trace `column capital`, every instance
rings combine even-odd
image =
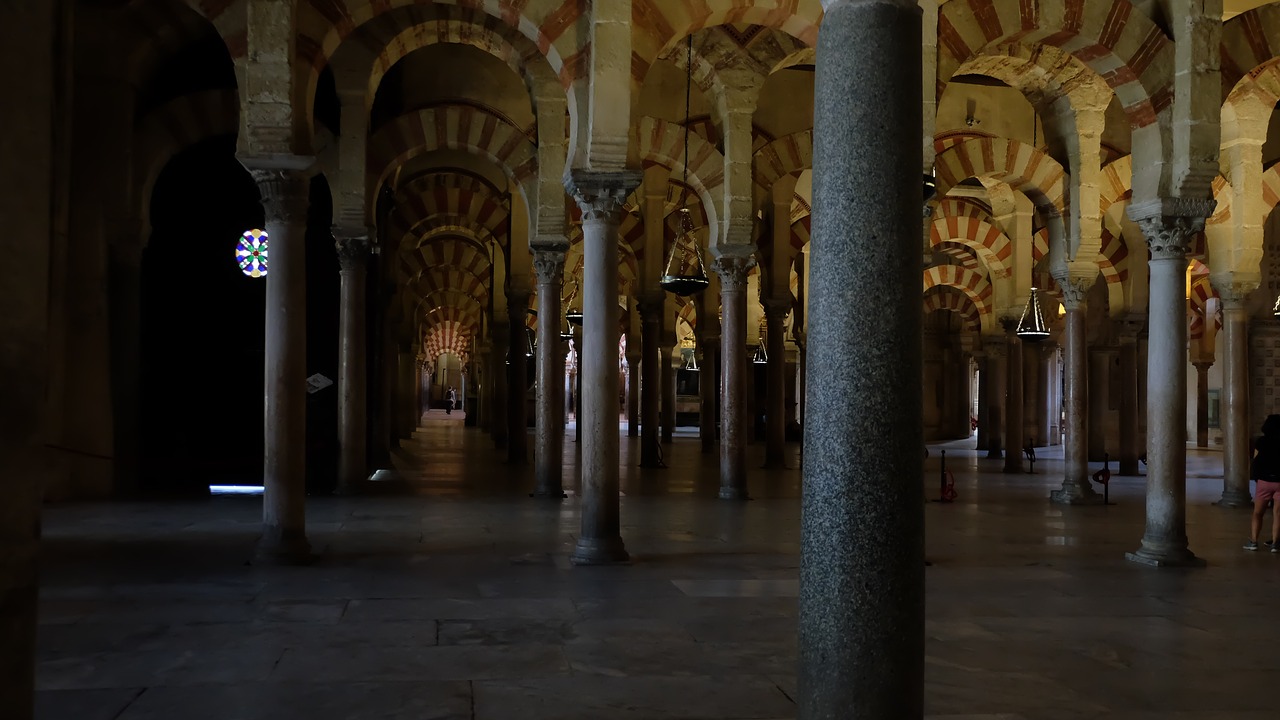
[[[1205,221],[1213,212],[1217,202],[1211,198],[1174,197],[1170,198],[1158,198],[1129,205],[1128,214],[1140,227],[1146,239],[1152,260],[1183,260],[1189,249],[1193,236],[1204,229]]]
[[[1075,277],[1055,278],[1062,292],[1062,303],[1068,311],[1084,309],[1087,295],[1093,284],[1093,279],[1086,279]]]
[[[370,250],[370,243],[368,237],[362,236],[348,236],[336,235],[335,240],[335,249],[338,257],[340,272],[349,272],[364,269]]]
[[[1223,308],[1228,310],[1235,309],[1243,309],[1250,294],[1260,286],[1260,280],[1256,278],[1240,278],[1231,273],[1225,273],[1220,276],[1211,275],[1211,283],[1223,304]]]
[[[262,205],[265,211],[267,224],[280,223],[306,223],[308,210],[311,172],[304,169],[251,167],[250,172],[259,189]]]
[[[582,210],[584,222],[618,221],[622,212],[625,201],[634,189],[640,185],[643,173],[633,170],[599,171],[573,169],[565,179],[566,190],[575,200]]]
[[[563,275],[566,258],[565,247],[551,246],[541,246],[533,248],[533,266],[539,285],[560,285],[563,281]]]
[[[712,268],[720,276],[722,287],[722,292],[741,292],[745,291],[748,273],[755,263],[751,248],[744,248],[746,252],[742,252],[735,247],[733,252],[721,246],[715,249],[717,255],[712,264]]]
[[[642,321],[653,318],[660,319],[665,309],[665,297],[662,293],[654,294],[646,293],[637,298],[636,306]]]
[[[793,304],[792,300],[785,298],[766,298],[761,300],[766,318],[770,320],[783,320],[793,308]]]

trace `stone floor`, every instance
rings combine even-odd
[[[622,568],[572,568],[565,562],[577,528],[577,501],[550,506],[527,498],[531,477],[502,466],[481,433],[431,417],[398,461],[418,492],[412,497],[314,498],[308,504],[309,531],[320,561],[306,568],[249,567],[261,500],[253,497],[215,498],[206,502],[63,506],[48,511],[39,658],[40,720],[624,720],[793,718],[799,470],[752,474],[753,503],[718,502],[714,457],[702,457],[692,436],[665,448],[670,470],[638,471],[634,441],[624,441],[623,535],[636,561]],[[1280,658],[1275,642],[1280,612],[1280,556],[1240,551],[1248,513],[1216,508],[1220,453],[1191,453],[1188,521],[1193,549],[1209,561],[1201,570],[1153,570],[1123,561],[1143,532],[1142,479],[1115,478],[1112,507],[1058,508],[1044,502],[1061,473],[1061,458],[1044,451],[1034,474],[1007,476],[957,443],[947,453],[961,495],[958,504],[928,506],[927,714],[933,719],[1275,720]],[[935,447],[927,466],[927,488],[934,488],[939,455]]]

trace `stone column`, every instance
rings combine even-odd
[[[675,377],[675,369],[672,358],[673,347],[662,346],[659,352],[660,356],[662,401],[662,442],[670,444],[673,440],[676,413],[675,400],[676,396]]]
[[[1223,303],[1224,329],[1224,385],[1221,417],[1223,422],[1224,440],[1224,491],[1218,504],[1227,507],[1250,507],[1252,503],[1249,487],[1249,476],[1251,453],[1249,418],[1249,361],[1247,315],[1245,304],[1249,294],[1256,286],[1223,282],[1218,290]]]
[[[827,0],[816,54],[813,211],[809,339],[811,387],[806,408],[818,420],[805,427],[797,687],[797,719],[864,718],[919,718],[923,717],[924,589],[920,271],[921,164],[922,108],[919,92],[905,92],[922,85],[921,10],[914,0]]]
[[[1208,387],[1209,381],[1208,374],[1213,362],[1197,362],[1193,364],[1196,369],[1197,388],[1196,399],[1196,447],[1206,449],[1209,445],[1209,428]],[[1213,322],[1213,318],[1208,318],[1207,322]]]
[[[535,497],[558,499],[564,498],[563,483],[563,453],[565,418],[564,373],[565,351],[560,337],[561,311],[561,294],[566,245],[535,248],[533,264],[538,284],[538,329],[537,362],[535,476],[536,482]]]
[[[399,419],[399,440],[409,440],[417,428],[420,419],[418,390],[419,374],[418,362],[410,342],[405,342],[401,344],[398,356],[398,380],[395,391],[395,411]]]
[[[630,343],[626,357],[627,365],[627,395],[628,437],[639,437],[640,431],[640,376],[642,355],[638,352],[632,352]]]
[[[1016,333],[1019,318],[1015,316],[1001,321],[1005,330],[1006,366],[1006,375],[1005,441],[1007,448],[1004,466],[1004,473],[1020,473],[1024,471],[1022,459],[1023,437],[1023,375],[1022,344]]]
[[[1024,445],[1029,443],[1034,447],[1047,446],[1046,435],[1041,426],[1043,415],[1041,411],[1043,400],[1041,395],[1044,385],[1042,378],[1043,364],[1040,359],[1039,343],[1024,343],[1022,349],[1023,367],[1023,419]]]
[[[717,432],[717,397],[718,337],[705,336],[699,341],[697,350],[699,354],[700,434],[701,447],[704,454],[709,454],[715,451],[718,443]]]
[[[509,343],[508,388],[507,400],[508,406],[508,463],[514,465],[526,465],[528,460],[527,402],[528,328],[526,319],[530,292],[513,288],[507,292],[510,339]]]
[[[263,527],[256,553],[258,561],[285,563],[306,562],[311,556],[305,530],[306,362],[306,229],[310,181],[302,160],[298,169],[251,169],[265,208],[269,253],[266,293],[265,354],[266,375],[265,394],[265,441]]]
[[[1137,339],[1135,334],[1121,335],[1120,342],[1120,375],[1118,385],[1120,405],[1119,458],[1118,475],[1133,476],[1139,474],[1141,448],[1138,441],[1137,362]]]
[[[127,222],[114,230],[109,260],[110,365],[112,382],[111,403],[113,414],[114,470],[113,487],[117,495],[134,496],[140,488],[140,469],[142,442],[140,405],[142,386],[140,370],[141,352],[141,265],[143,249],[140,223]]]
[[[61,3],[32,1],[0,4],[0,27],[4,28],[5,41],[0,44],[0,67],[17,69],[6,82],[6,108],[0,112],[0,137],[5,138],[3,159],[0,163],[0,217],[4,217],[5,231],[0,240],[3,258],[0,264],[0,343],[0,455],[3,465],[4,498],[0,502],[0,707],[8,720],[31,720],[34,716],[39,550],[42,491],[50,478],[48,422],[50,359],[50,282],[53,248],[66,241],[65,232],[67,173],[70,163],[68,130],[70,115],[65,86],[71,48],[69,22]]]
[[[604,172],[574,170],[566,185],[582,210],[582,227],[584,239],[583,342],[580,363],[580,386],[590,389],[587,397],[581,398],[581,528],[576,547],[570,558],[574,564],[606,564],[626,561],[629,557],[620,534],[619,489],[618,364],[618,229],[625,200],[640,181],[640,173],[631,171]]]
[[[1085,323],[1087,312],[1086,295],[1090,284],[1065,277],[1057,279],[1063,290],[1063,303],[1066,309],[1065,326],[1064,387],[1065,430],[1064,441],[1064,478],[1062,488],[1050,493],[1051,502],[1065,504],[1090,504],[1100,502],[1101,498],[1091,486],[1087,457],[1087,403],[1088,381],[1086,360],[1087,346]]]
[[[1006,349],[1001,337],[989,337],[985,343],[989,382],[982,388],[987,399],[988,431],[987,459],[1001,459],[1004,455],[1004,415],[1005,397]]]
[[[358,492],[366,482],[368,473],[366,442],[367,433],[366,310],[366,280],[369,243],[367,236],[345,236],[336,238],[335,244],[340,266],[339,365],[338,381],[339,465],[337,493],[344,494]]]
[[[785,469],[786,435],[786,417],[785,394],[786,372],[785,333],[784,321],[791,308],[790,299],[765,299],[764,306],[767,328],[767,351],[768,357],[767,372],[766,445],[765,468]]]
[[[664,467],[661,459],[659,423],[661,400],[661,360],[660,339],[664,299],[661,293],[647,295],[639,301],[638,306],[641,317],[642,337],[641,392],[641,467],[657,468]]]
[[[1087,456],[1089,462],[1102,462],[1109,449],[1107,445],[1106,413],[1109,404],[1110,390],[1109,386],[1110,354],[1105,348],[1096,348],[1089,351],[1088,404],[1088,419],[1087,424],[1088,446]]]
[[[1212,209],[1214,201],[1208,200],[1196,217],[1164,215],[1162,208],[1149,215],[1150,208],[1131,205],[1129,211],[1143,231],[1150,252],[1148,378],[1159,378],[1147,388],[1148,456],[1146,523],[1140,549],[1125,556],[1132,561],[1155,566],[1179,566],[1204,564],[1189,549],[1185,526],[1186,460],[1186,368],[1187,330],[1185,280],[1188,261],[1186,253],[1193,234],[1203,228],[1203,219]],[[1191,200],[1179,199],[1178,204],[1194,204]]]
[[[795,333],[795,340],[798,352],[796,373],[797,377],[797,391],[796,398],[797,402],[796,417],[797,421],[803,429],[805,418],[805,398],[807,394],[806,378],[807,374],[807,355],[806,338],[803,333]]]
[[[1047,446],[1059,446],[1062,442],[1061,417],[1061,403],[1060,392],[1062,381],[1059,364],[1059,354],[1060,346],[1054,342],[1043,346],[1041,350],[1043,389],[1042,421]]]
[[[721,334],[721,392],[720,495],[722,499],[747,500],[746,473],[746,450],[748,426],[746,395],[747,372],[746,343],[747,318],[746,297],[747,275],[752,263],[751,248],[730,247],[721,246],[713,267],[720,277],[722,317]]]
[[[505,450],[508,444],[509,420],[508,380],[509,374],[510,326],[504,317],[501,321],[494,321],[491,325],[492,341],[491,367],[490,376],[491,402],[490,433],[497,450]]]
[[[973,356],[978,367],[977,412],[978,426],[976,436],[975,449],[980,452],[989,448],[990,421],[988,409],[988,387],[991,381],[991,374],[986,351],[976,351]]]

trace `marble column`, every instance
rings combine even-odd
[[[1005,331],[1006,367],[1005,386],[1005,442],[1007,449],[1003,471],[1007,473],[1020,473],[1024,472],[1023,461],[1023,373],[1022,344],[1016,333],[1019,318],[1015,316],[1001,321]]]
[[[662,402],[662,411],[661,428],[662,442],[669,444],[673,441],[676,413],[675,401],[676,397],[675,376],[675,368],[673,364],[672,355],[673,348],[664,346],[660,350],[660,355]]]
[[[660,340],[664,299],[660,292],[643,297],[638,304],[641,320],[642,336],[641,393],[641,467],[654,468],[664,467],[661,457],[659,424],[661,401],[661,357]]]
[[[366,310],[366,282],[369,241],[367,236],[337,236],[335,243],[340,269],[338,408],[339,459],[337,492],[343,495],[358,492],[366,482],[368,474],[366,440],[367,435]]]
[[[640,431],[640,376],[642,355],[638,352],[629,351],[626,356],[627,368],[627,397],[628,437],[639,437]]]
[[[577,543],[570,559],[575,564],[606,564],[626,561],[629,557],[620,534],[620,496],[618,403],[618,267],[619,225],[626,198],[641,180],[638,171],[590,171],[574,170],[566,186],[581,208],[584,251],[583,320],[583,345],[580,362],[580,386],[590,389],[587,396],[581,398],[581,527]]]
[[[986,339],[985,345],[989,382],[982,388],[987,397],[988,432],[987,437],[988,441],[986,458],[991,459],[1001,459],[1004,455],[1004,419],[1005,399],[1006,349],[1002,338],[993,336]]]
[[[785,469],[786,437],[786,424],[785,387],[786,381],[785,318],[791,307],[790,299],[770,299],[764,301],[764,306],[767,329],[767,374],[766,443],[765,468]]]
[[[717,430],[717,417],[718,397],[717,393],[718,337],[704,336],[699,342],[697,350],[699,357],[700,433],[701,449],[704,454],[712,454],[718,446]]]
[[[1057,279],[1063,291],[1063,303],[1066,309],[1065,324],[1064,383],[1065,426],[1064,447],[1064,478],[1062,487],[1050,493],[1051,502],[1063,504],[1089,504],[1101,502],[1101,498],[1091,486],[1087,456],[1087,395],[1088,391],[1086,319],[1087,311],[1086,295],[1090,284],[1065,277]]]
[[[1197,448],[1207,448],[1209,444],[1209,413],[1208,402],[1209,379],[1208,374],[1213,362],[1197,362],[1193,364],[1196,369],[1196,444]],[[1212,322],[1212,317],[1207,321]]]
[[[560,334],[561,316],[561,293],[567,245],[535,248],[533,263],[538,285],[538,326],[536,400],[535,497],[558,499],[564,498],[563,483],[563,450],[565,430],[564,366],[565,354]]]
[[[305,530],[306,396],[306,228],[309,199],[310,176],[303,168],[310,163],[299,158],[298,169],[251,169],[265,212],[270,255],[266,283],[265,364],[265,440],[263,528],[256,552],[257,561],[282,563],[304,562],[310,559],[310,547]]]
[[[528,339],[527,313],[530,293],[525,290],[513,289],[507,292],[510,339],[509,343],[508,386],[508,463],[514,465],[525,465],[528,461],[528,419],[527,415]]]
[[[920,293],[920,148],[922,109],[919,94],[903,90],[921,87],[921,9],[914,0],[829,0],[818,40],[816,64],[809,343],[812,363],[806,411],[819,420],[805,427],[797,687],[797,720],[923,717],[924,619],[924,539],[922,469],[922,365]]]
[[[1140,459],[1141,449],[1138,439],[1138,414],[1137,339],[1135,334],[1120,336],[1120,363],[1118,384],[1120,412],[1118,474],[1125,476],[1137,476],[1140,472]]]
[[[50,360],[50,282],[53,248],[67,240],[55,237],[65,228],[67,171],[70,167],[69,112],[57,98],[67,91],[64,72],[71,50],[69,22],[59,31],[60,2],[30,2],[0,3],[0,27],[5,28],[5,42],[0,43],[0,67],[15,69],[6,82],[6,108],[0,112],[0,137],[7,138],[0,168],[0,217],[4,217],[5,231],[0,240],[4,260],[0,264],[0,335],[4,347],[0,354],[0,456],[3,460],[4,496],[0,504],[0,706],[7,720],[32,720],[35,714],[35,680],[42,492],[51,475],[48,432]]]
[[[1203,219],[1212,209],[1214,201],[1208,200],[1197,217],[1144,214],[1149,208],[1131,205],[1128,211],[1142,229],[1150,252],[1149,285],[1148,377],[1160,379],[1147,387],[1148,459],[1145,530],[1139,549],[1125,555],[1132,561],[1155,566],[1179,566],[1204,564],[1189,550],[1186,532],[1186,369],[1187,327],[1185,289],[1188,247],[1194,234],[1203,228]],[[1195,200],[1179,199],[1178,204],[1195,204]]]
[[[1249,420],[1249,358],[1246,301],[1254,286],[1239,284],[1225,284],[1218,289],[1223,305],[1224,327],[1224,383],[1221,415],[1224,439],[1224,490],[1218,504],[1227,507],[1250,507],[1252,503],[1249,486],[1251,451]]]
[[[1088,402],[1088,418],[1087,425],[1088,447],[1087,453],[1088,461],[1101,463],[1108,452],[1107,441],[1106,415],[1109,404],[1110,394],[1109,372],[1110,368],[1110,354],[1104,347],[1089,351]]]
[[[746,395],[747,387],[746,327],[747,323],[746,291],[748,271],[752,264],[751,247],[721,246],[713,265],[721,280],[721,302],[722,312],[721,337],[721,388],[720,495],[721,499],[744,500],[748,498],[746,479],[747,409]]]

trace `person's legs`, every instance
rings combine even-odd
[[[1268,501],[1265,497],[1261,486],[1264,483],[1259,482],[1255,498],[1251,522],[1250,543],[1255,547],[1247,549],[1256,549],[1256,545],[1266,511]]]

